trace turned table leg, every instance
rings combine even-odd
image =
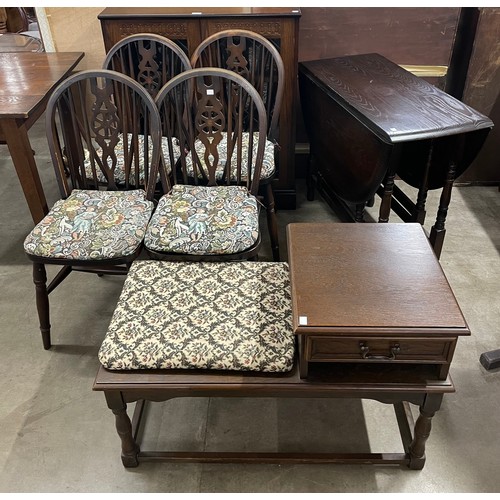
[[[409,469],[420,470],[424,467],[425,461],[425,444],[430,434],[432,418],[439,409],[443,395],[427,395],[426,399],[420,409],[420,413],[415,425],[413,439],[409,447],[410,460],[409,465]]]
[[[393,192],[395,177],[395,173],[389,173],[384,181],[384,187],[383,192],[382,199],[379,211],[379,223],[386,223],[389,221],[391,206],[391,201]]]
[[[435,224],[431,227],[430,240],[431,244],[438,259],[439,259],[442,250],[445,234],[446,232],[445,225],[448,209],[451,199],[451,195],[453,184],[455,178],[456,166],[452,163],[448,171],[445,184],[442,190]]]
[[[425,221],[426,209],[425,209],[428,191],[428,182],[429,174],[432,162],[434,149],[434,143],[432,140],[431,143],[425,168],[424,173],[421,180],[414,211],[412,215],[412,220],[419,223],[423,225]]]
[[[112,411],[115,416],[116,429],[121,441],[121,448],[122,446],[121,456],[122,462],[125,467],[137,467],[139,463],[138,456],[140,449],[133,436],[131,422],[126,410],[127,406],[122,397],[121,393],[116,391],[110,392],[105,391],[105,395],[108,406]]]
[[[459,167],[464,155],[465,137],[462,134],[449,142],[449,162],[448,169],[440,197],[439,206],[435,222],[431,229],[429,240],[438,259],[440,258],[446,231],[445,225],[448,209],[450,204],[453,185]]]
[[[391,209],[391,202],[392,200],[396,174],[401,154],[401,146],[395,146],[392,150],[388,165],[388,168],[383,183],[383,189],[381,195],[381,202],[379,210],[379,214],[378,223],[387,223],[389,220]]]

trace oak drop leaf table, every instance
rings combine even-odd
[[[466,170],[479,152],[493,124],[489,118],[377,53],[356,55],[299,63],[300,96],[305,125],[309,136],[311,152],[308,179],[308,198],[312,200],[314,176],[329,203],[340,210],[340,214],[349,221],[363,222],[364,206],[372,201],[375,193],[381,196],[379,222],[388,222],[391,209],[404,221],[424,223],[426,214],[426,198],[429,190],[441,189],[439,207],[429,236],[436,254],[440,256],[446,231],[445,224],[454,180]],[[412,200],[395,182],[396,175],[411,187],[418,189],[416,200]],[[356,205],[353,214],[350,204]]]

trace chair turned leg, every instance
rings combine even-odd
[[[280,261],[279,243],[278,236],[278,228],[276,215],[275,208],[274,197],[271,184],[272,183],[268,183],[265,187],[265,195],[264,200],[266,208],[267,214],[267,220],[269,233],[270,237],[273,256],[273,260],[276,262]]]
[[[33,263],[33,280],[35,285],[36,297],[36,302],[40,325],[40,329],[42,336],[43,346],[46,351],[51,348],[50,332],[49,303],[47,284],[47,277],[44,264],[38,263]]]

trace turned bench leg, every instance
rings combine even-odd
[[[105,391],[105,395],[108,406],[112,411],[115,416],[116,429],[121,441],[121,456],[122,462],[125,467],[137,467],[139,463],[138,456],[140,449],[133,436],[131,422],[126,410],[127,406],[122,397],[121,393],[116,391],[108,392]]]
[[[409,447],[410,461],[408,467],[415,470],[420,470],[424,467],[425,461],[425,444],[430,434],[432,418],[439,409],[442,401],[443,395],[427,395],[425,402],[420,408],[420,414],[415,424],[413,439]]]

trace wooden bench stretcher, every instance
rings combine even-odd
[[[121,456],[124,467],[135,467],[142,461],[233,463],[312,463],[375,464],[404,465],[411,469],[422,469],[425,462],[425,444],[431,430],[431,419],[440,406],[444,394],[455,390],[451,379],[435,380],[426,377],[425,370],[416,371],[403,365],[397,368],[400,372],[398,385],[393,384],[394,366],[387,369],[353,366],[332,367],[328,370],[312,370],[307,379],[301,379],[296,362],[293,370],[285,374],[268,374],[186,370],[110,371],[101,366],[95,379],[93,390],[104,392],[108,406],[115,416],[117,430],[122,446]],[[149,451],[141,450],[138,442],[141,419],[146,401],[159,402],[182,397],[242,397],[293,398],[352,398],[371,399],[394,406],[403,446],[403,453],[360,453],[220,452],[187,452]],[[420,414],[414,424],[408,402],[420,407]],[[137,402],[132,420],[127,415],[127,404]]]

